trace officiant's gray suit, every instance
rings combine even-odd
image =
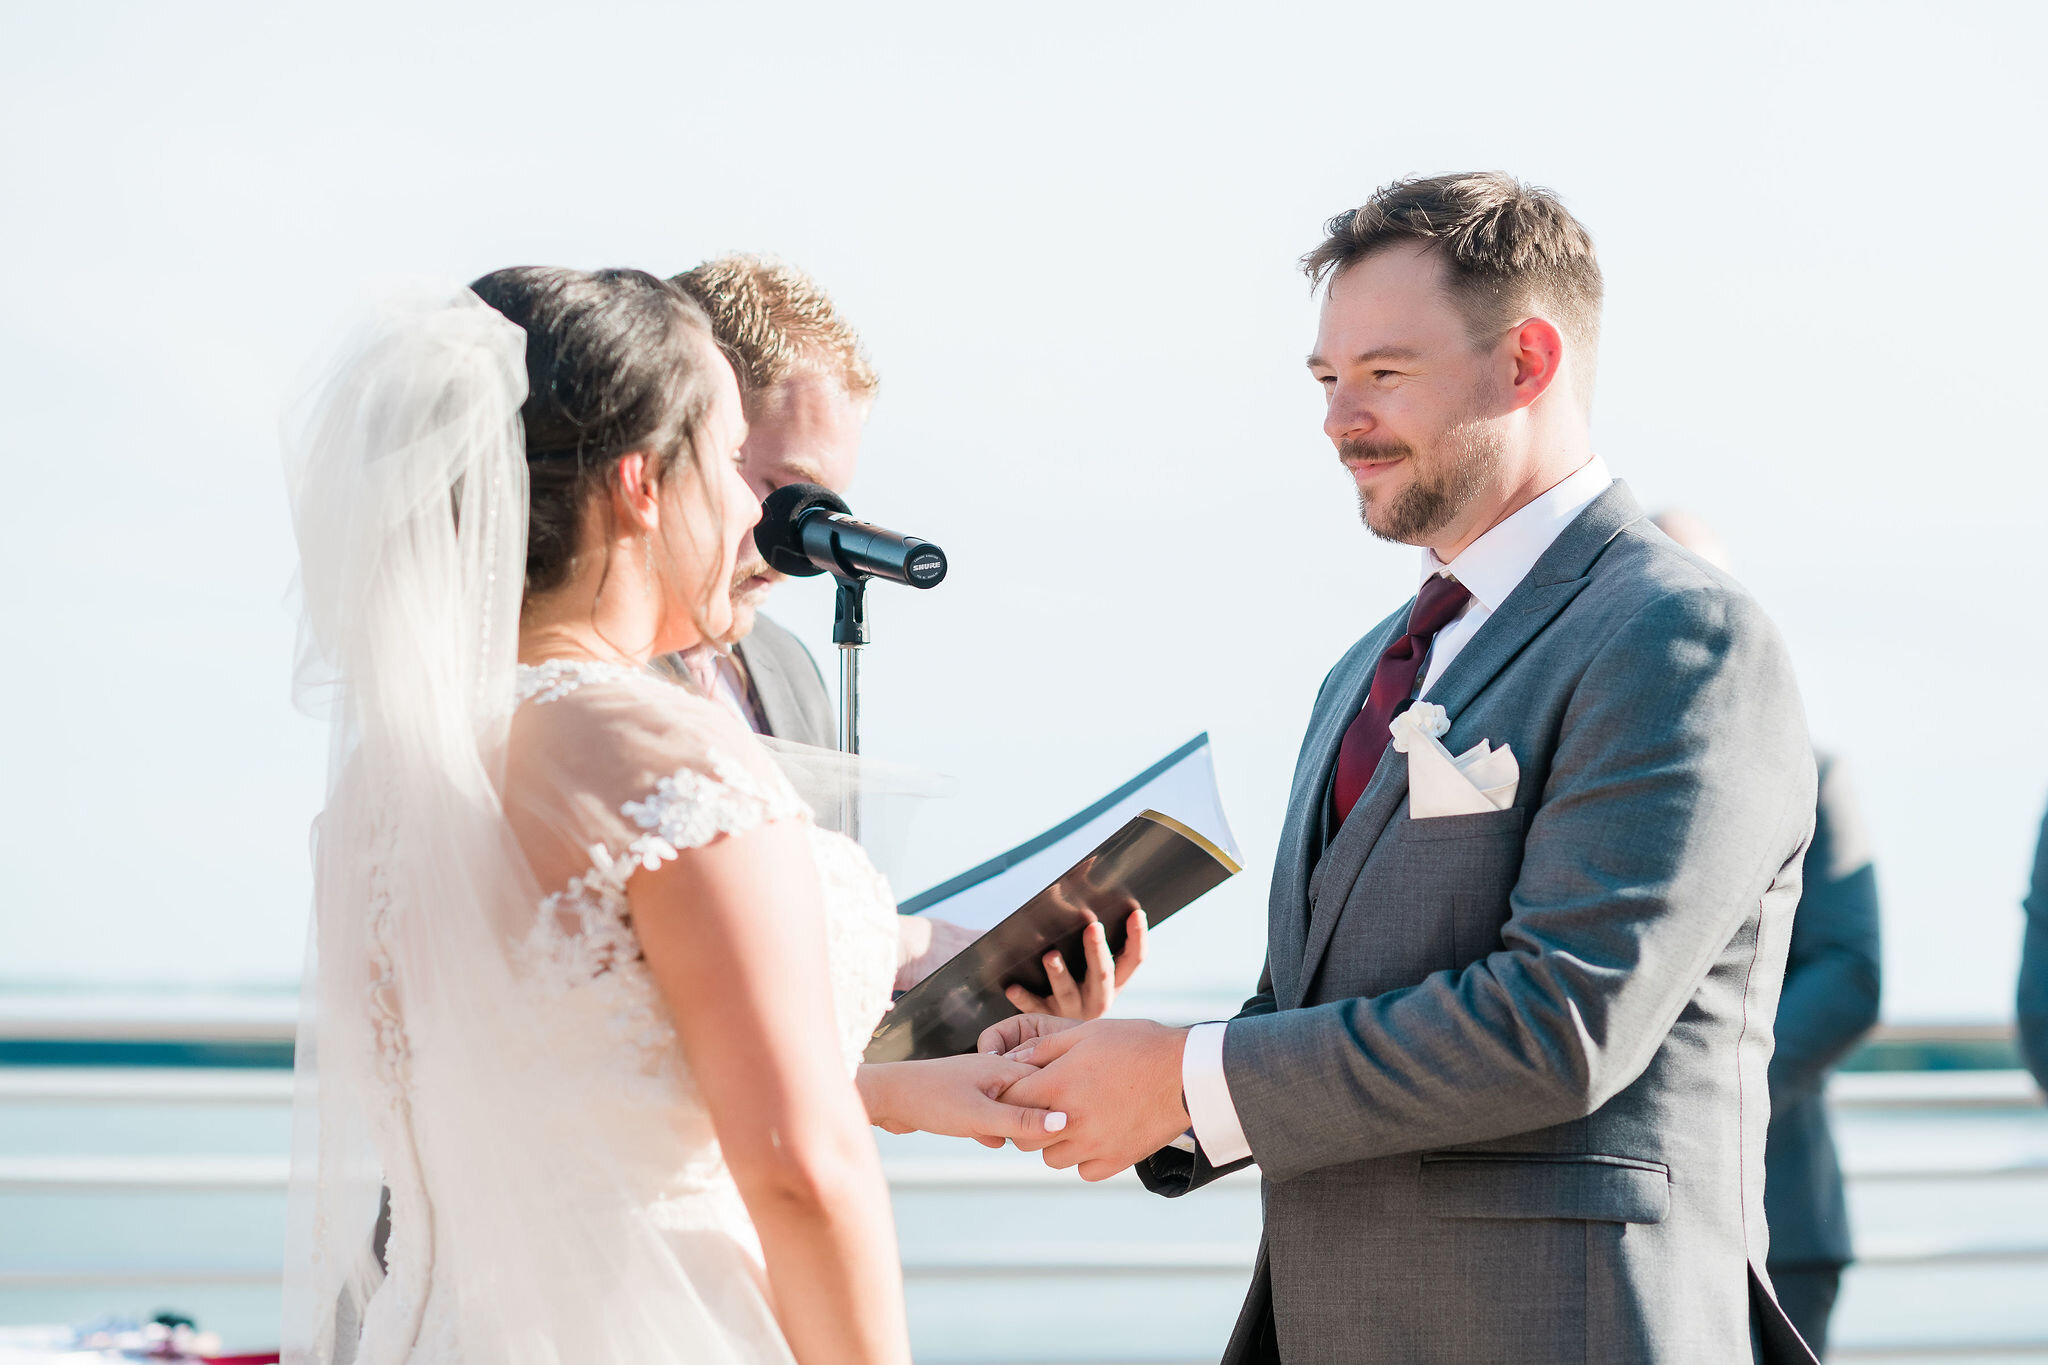
[[[1380,655],[1407,627],[1406,605],[1355,645],[1324,681],[1296,770],[1271,891],[1267,971],[1223,1039],[1224,1078],[1264,1183],[1265,1232],[1252,1288],[1224,1360],[1312,1365],[1649,1364],[1811,1360],[1767,1290],[1763,1179],[1772,1029],[1815,804],[1815,768],[1787,653],[1771,623],[1737,584],[1665,538],[1616,482],[1569,524],[1431,686],[1426,698],[1448,710],[1452,754],[1485,740],[1513,747],[1521,773],[1513,805],[1501,811],[1413,820],[1406,807],[1406,757],[1390,747],[1347,819],[1334,823],[1329,792],[1341,737],[1358,713]],[[1171,1196],[1216,1178],[1206,1159],[1167,1149],[1140,1165],[1146,1184]]]
[[[749,635],[734,646],[750,679],[754,699],[767,733],[779,738],[829,749],[837,746],[836,712],[815,659],[795,635],[764,615],[757,615]]]

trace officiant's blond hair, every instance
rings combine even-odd
[[[839,313],[824,290],[805,273],[784,263],[756,255],[731,255],[704,263],[670,281],[701,305],[710,318],[714,336],[732,364],[742,389],[748,396],[765,392],[800,372],[815,372],[838,382],[856,400],[872,400],[880,380],[854,329]]]
[[[1474,344],[1487,345],[1530,313],[1540,313],[1555,323],[1575,352],[1573,371],[1580,401],[1590,405],[1605,286],[1591,235],[1551,191],[1527,184],[1504,172],[1478,172],[1399,180],[1378,188],[1366,203],[1328,219],[1325,240],[1301,258],[1301,266],[1316,289],[1353,264],[1396,244],[1417,244],[1439,253]]]

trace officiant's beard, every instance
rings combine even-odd
[[[1500,434],[1487,419],[1474,417],[1454,424],[1441,432],[1424,457],[1406,442],[1353,439],[1338,442],[1339,457],[1347,462],[1403,461],[1412,473],[1408,484],[1383,502],[1376,502],[1363,488],[1358,491],[1360,518],[1378,539],[1410,545],[1424,545],[1449,525],[1474,499],[1503,461],[1504,449]]]
[[[728,647],[745,638],[753,629],[757,610],[775,585],[783,581],[785,576],[771,569],[749,536],[741,545],[730,587],[730,597],[733,609],[733,624],[719,642]]]

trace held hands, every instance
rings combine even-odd
[[[1058,951],[1047,953],[1046,965],[1052,989],[1049,1000],[1014,985],[1007,994],[1013,1005],[1025,1011],[984,1033],[978,1053],[930,1060],[862,1065],[857,1084],[872,1123],[894,1133],[921,1131],[971,1138],[993,1149],[1011,1143],[1025,1151],[1040,1151],[1066,1129],[1067,1113],[1009,1096],[1008,1091],[1038,1071],[1022,1059],[995,1055],[1103,1015],[1144,958],[1147,923],[1141,908],[1125,897],[1129,910],[1125,951],[1112,957],[1104,925],[1095,921],[1083,932],[1086,978],[1077,984]],[[978,932],[941,920],[905,915],[899,919],[900,946],[897,988],[907,990],[976,939]]]
[[[1085,1180],[1105,1180],[1166,1146],[1191,1125],[1181,1094],[1181,1061],[1187,1030],[1141,1020],[1098,1020],[1087,1024],[1027,1014],[1006,1020],[984,1032],[978,1045],[986,1057],[1036,1068],[1002,1092],[1003,1103],[1056,1110],[1071,1118],[1041,1144],[1046,1165],[1058,1169],[1076,1168]]]
[[[872,1123],[892,1133],[924,1131],[947,1136],[969,1137],[993,1149],[1013,1140],[1021,1150],[1036,1151],[1066,1126],[1066,1115],[1001,1099],[1006,1090],[1035,1071],[1023,1063],[984,1053],[925,1060],[861,1065],[856,1082]]]

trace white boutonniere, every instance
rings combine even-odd
[[[1419,819],[1502,810],[1512,804],[1518,786],[1519,768],[1509,745],[1493,748],[1485,738],[1455,758],[1440,741],[1450,730],[1450,720],[1443,706],[1418,700],[1390,722],[1393,747],[1409,757],[1409,818]]]

